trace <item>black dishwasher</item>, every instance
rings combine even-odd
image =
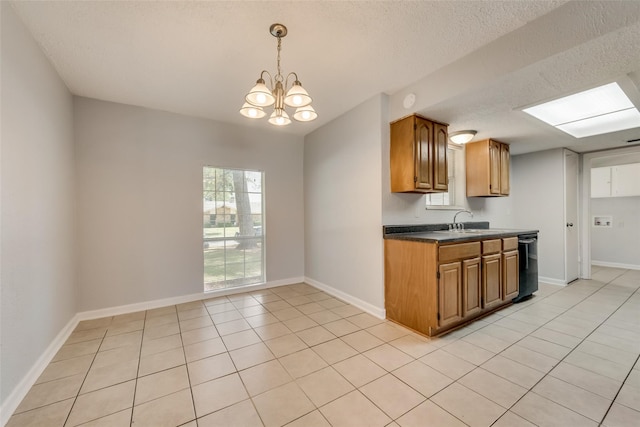
[[[511,300],[515,303],[520,302],[531,297],[534,292],[538,290],[538,274],[537,251],[537,242],[538,238],[537,233],[518,235],[519,265],[519,291],[518,296]]]

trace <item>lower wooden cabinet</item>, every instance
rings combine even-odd
[[[508,238],[443,245],[435,243],[389,239],[385,240],[385,307],[388,318],[429,336],[437,335],[509,303],[518,293],[518,251],[513,249],[513,243],[517,249],[517,238]]]
[[[470,316],[478,314],[482,311],[482,299],[481,276],[480,258],[476,257],[462,261],[462,286],[463,292],[462,296],[463,312],[463,316]]]
[[[502,264],[501,253],[482,256],[482,289],[484,305],[484,308],[488,309],[501,305],[503,300],[502,295]]]
[[[507,252],[502,253],[502,260],[503,270],[502,274],[503,280],[503,292],[505,300],[511,300],[517,296],[519,292],[519,254],[517,250],[514,250]]]
[[[455,262],[453,263],[443,264],[439,266],[438,297],[438,326],[443,327],[460,322],[463,318],[463,303],[462,262]]]

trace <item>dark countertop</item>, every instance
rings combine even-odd
[[[424,242],[431,243],[439,243],[462,242],[493,238],[511,237],[526,234],[538,233],[538,230],[524,229],[489,229],[489,222],[468,222],[464,224],[465,230],[461,231],[448,231],[448,224],[429,224],[410,226],[383,226],[383,235],[385,239],[403,240]]]

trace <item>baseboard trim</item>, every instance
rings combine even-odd
[[[53,340],[16,387],[12,391],[5,400],[0,407],[0,425],[4,426],[42,373],[54,357],[76,327],[79,321],[78,315],[76,313],[62,329]]]
[[[77,313],[58,334],[24,377],[0,406],[0,426],[4,426],[31,388],[76,327],[80,321],[124,314],[172,305],[230,295],[248,292],[280,286],[303,283],[306,279],[301,276],[241,287],[160,299],[95,310],[91,310]]]
[[[620,268],[625,269],[636,270],[640,270],[640,265],[630,264],[619,263],[609,262],[604,261],[592,260],[591,263],[593,265],[607,267]]]
[[[305,282],[315,287],[356,307],[380,319],[386,319],[386,310],[375,306],[374,305],[360,299],[335,288],[305,276]]]
[[[102,309],[80,312],[78,315],[80,320],[87,320],[130,313],[173,305],[208,299],[212,298],[249,292],[281,286],[295,284],[304,282],[305,277],[296,277],[292,278],[272,281],[254,285],[249,285],[236,288],[224,289],[212,291],[154,300]]]
[[[552,278],[544,277],[540,277],[538,278],[539,282],[556,285],[565,286],[567,285],[567,282],[563,280]]]

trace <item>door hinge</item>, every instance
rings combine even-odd
[[[417,176],[414,176],[414,183],[417,183],[418,179]]]
[[[437,279],[440,279],[440,272],[437,272]]]
[[[415,131],[416,129],[417,131],[417,125],[415,122],[413,126]]]
[[[439,322],[440,318],[440,314],[438,311],[437,315],[437,319]]]

